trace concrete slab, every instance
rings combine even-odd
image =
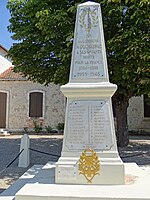
[[[134,163],[125,163],[126,185],[76,185],[54,184],[54,174],[55,168],[54,164],[48,163],[43,167],[41,171],[27,184],[20,190],[16,194],[15,200],[69,200],[67,199],[76,200],[89,200],[87,199],[94,200],[109,200],[113,199],[118,200],[150,200],[150,192],[149,188],[150,180],[150,173],[149,168],[144,170]]]
[[[13,196],[8,196],[4,197],[5,196],[1,197],[0,196],[0,200],[15,200],[15,197]]]
[[[15,198],[15,194],[27,183],[31,181],[29,180],[32,180],[34,176],[36,176],[39,172],[42,169],[43,165],[35,165],[32,167],[23,174],[15,183],[6,190],[0,194],[0,200],[13,200]]]

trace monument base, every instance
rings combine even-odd
[[[105,200],[109,199],[122,200],[146,200],[150,199],[149,181],[150,179],[150,168],[148,167],[144,170],[134,163],[125,163],[125,185],[79,185],[55,184],[54,181],[55,174],[54,170],[56,166],[48,163],[32,180],[16,193],[15,200],[65,200],[69,199],[76,200],[80,199],[81,200]]]
[[[88,181],[84,175],[79,173],[78,164],[79,159],[75,158],[61,157],[57,163],[56,164],[55,177],[55,181],[56,183],[67,184],[82,184],[106,185],[111,185],[109,184],[116,185],[123,185],[124,183],[124,164],[120,158],[101,158],[100,163],[100,172],[96,175],[95,175],[91,181],[91,182]]]

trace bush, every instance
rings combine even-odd
[[[43,129],[41,123],[40,125],[35,121],[33,121],[34,127],[35,134],[36,133],[40,133],[42,130]]]
[[[57,128],[59,133],[62,133],[64,130],[64,123],[57,123],[59,124],[55,127]]]
[[[53,130],[51,126],[46,126],[45,128],[47,133],[53,132],[51,131]]]
[[[25,133],[28,133],[28,127],[23,127]]]

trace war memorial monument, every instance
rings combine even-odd
[[[104,38],[102,19],[100,4],[92,2],[87,2],[82,4],[78,5],[76,19],[71,65],[69,82],[61,87],[61,91],[67,99],[66,113],[64,135],[62,151],[61,156],[56,163],[52,162],[47,163],[40,171],[25,184],[15,195],[15,200],[102,200],[106,200],[110,199],[121,200],[146,200],[150,199],[150,190],[148,190],[150,174],[139,167],[134,163],[123,163],[119,156],[117,148],[112,107],[111,98],[117,89],[117,85],[110,83],[109,79]],[[131,181],[126,181],[128,177]]]
[[[65,123],[64,137],[62,153],[61,157],[56,165],[56,183],[88,184],[89,182],[84,178],[91,179],[91,184],[124,184],[124,165],[120,158],[119,158],[117,149],[111,100],[112,95],[116,92],[117,86],[109,82],[106,54],[104,39],[101,13],[99,4],[88,2],[78,6],[75,29],[72,56],[70,75],[69,83],[61,87],[61,90],[67,98],[66,118]],[[98,157],[99,163],[99,168],[96,164],[94,155]],[[80,160],[80,155],[84,152],[82,156],[84,160]],[[87,159],[90,159],[89,164]],[[97,166],[100,170],[96,169]]]

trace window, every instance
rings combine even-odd
[[[43,117],[43,93],[39,92],[33,92],[29,94],[29,117]]]
[[[148,102],[149,99],[147,95],[144,95],[144,117],[150,117],[150,104]]]

